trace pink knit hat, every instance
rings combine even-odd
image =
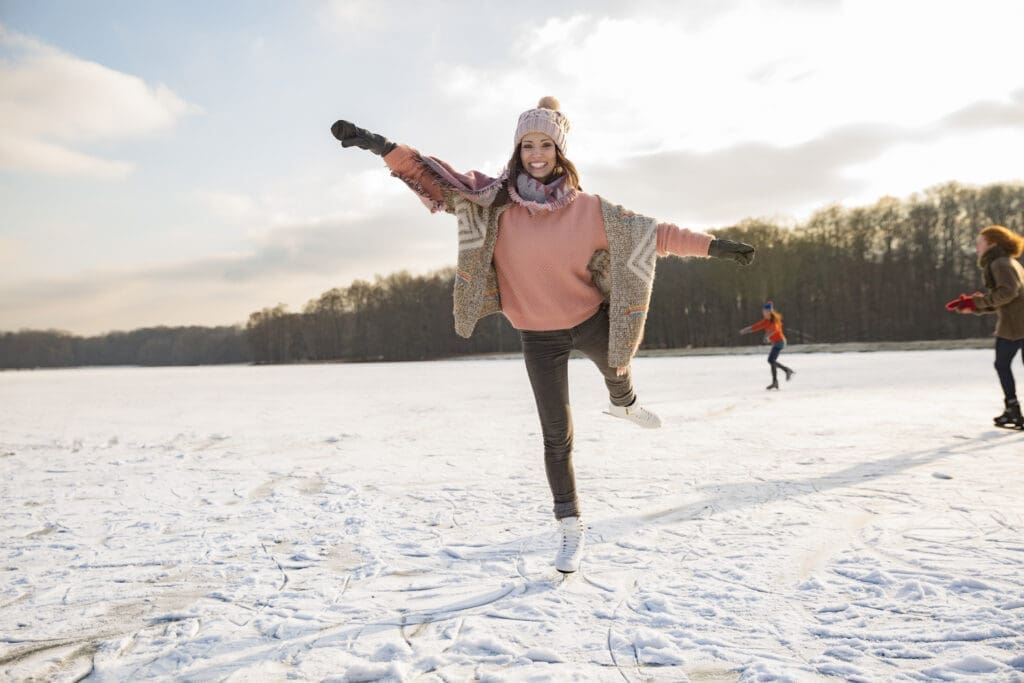
[[[514,145],[518,146],[524,136],[529,133],[538,132],[550,136],[560,151],[565,155],[566,151],[567,134],[570,128],[569,119],[559,110],[560,105],[557,99],[551,96],[545,96],[540,99],[537,108],[525,111],[519,117],[515,133]]]

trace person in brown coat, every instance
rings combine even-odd
[[[977,238],[978,265],[982,271],[987,293],[963,294],[957,299],[947,304],[947,308],[961,313],[988,314],[995,313],[997,317],[995,350],[996,354],[995,367],[1004,393],[1005,405],[1004,413],[993,420],[997,426],[1020,429],[1024,429],[1024,417],[1017,397],[1011,365],[1018,351],[1024,351],[1024,266],[1017,260],[1024,251],[1024,238],[1002,226],[989,226],[981,231]]]

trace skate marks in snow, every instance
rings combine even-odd
[[[460,378],[484,376],[496,387],[523,380],[521,362],[484,362],[452,379],[452,364],[209,371],[220,380],[180,401],[200,406],[190,425],[167,428],[163,404],[145,408],[159,373],[103,370],[88,376],[135,378],[116,390],[138,396],[54,437],[48,420],[1,424],[1,442],[0,491],[4,500],[0,582],[0,677],[129,679],[252,680],[613,680],[1010,680],[1024,672],[1024,597],[1019,435],[988,427],[989,416],[950,432],[950,416],[962,416],[992,387],[945,374],[942,392],[910,385],[908,390],[935,400],[879,400],[846,380],[882,371],[896,382],[950,366],[948,357],[866,355],[823,358],[838,369],[825,388],[823,366],[808,374],[804,390],[753,402],[730,390],[732,361],[659,359],[643,382],[645,397],[679,397],[679,380],[704,372],[716,379],[715,400],[677,400],[663,429],[639,435],[631,425],[579,413],[577,472],[589,538],[580,573],[560,576],[550,566],[556,547],[532,404],[496,393],[487,428],[451,426],[477,406],[458,397],[482,390]],[[317,394],[317,378],[370,372],[383,394],[339,406],[338,381]],[[392,423],[396,404],[433,406],[399,429]],[[279,376],[272,397],[246,378],[265,371]],[[235,414],[224,408],[225,395],[245,397]],[[435,387],[448,386],[451,400],[437,408]],[[7,401],[24,399],[0,387],[0,415]]]
[[[971,500],[951,507],[947,488],[906,491],[905,478],[930,477],[935,462],[967,458],[983,456],[991,446],[975,444],[944,444],[850,465],[812,478],[762,479],[749,483],[707,486],[707,497],[688,496],[680,505],[597,521],[590,538],[632,551],[677,558],[696,586],[720,586],[723,592],[708,592],[695,602],[680,602],[666,584],[658,590],[660,601],[643,600],[633,614],[655,613],[653,621],[664,636],[667,615],[690,614],[690,631],[712,632],[724,622],[733,631],[743,631],[742,613],[792,614],[792,619],[776,619],[773,628],[752,630],[732,642],[703,643],[706,652],[728,660],[724,653],[764,649],[761,657],[778,661],[761,666],[765,675],[866,677],[879,665],[914,672],[924,660],[936,662],[927,674],[942,677],[952,652],[982,643],[993,650],[976,662],[982,671],[1007,672],[1020,669],[1021,660],[1006,655],[1024,647],[1024,611],[1020,607],[1023,543],[1012,535],[1021,522],[1018,506],[1014,522],[990,509],[985,493],[957,492]],[[758,548],[758,563],[736,563],[723,571],[721,547],[738,545]],[[847,633],[832,624],[872,622],[883,638],[871,636],[871,629],[857,628]],[[900,537],[883,541],[880,533],[895,523],[902,525]],[[1003,577],[992,586],[973,578],[981,566],[984,573]],[[929,597],[946,605],[946,610],[925,602],[920,609],[905,605]],[[791,628],[787,625],[806,623],[808,617],[830,628]],[[949,627],[938,631],[928,617],[939,614]],[[813,515],[831,510],[831,524],[814,521]],[[949,519],[935,518],[932,510],[948,508]],[[657,573],[651,570],[643,572],[644,588]],[[591,546],[583,571],[600,549]],[[621,648],[619,662],[628,661],[629,648]],[[948,670],[955,671],[963,662],[954,658]],[[959,533],[966,526],[978,529],[977,533]],[[958,600],[954,608],[947,605],[951,594]],[[924,531],[911,531],[927,519]],[[753,524],[749,510],[762,521]],[[693,587],[678,594],[700,592]],[[670,536],[686,540],[673,544]],[[614,558],[619,565],[630,559]]]
[[[780,504],[793,503],[811,512],[820,509],[831,500],[849,498],[868,500],[887,498],[899,503],[914,504],[910,495],[897,489],[887,489],[867,486],[876,480],[883,481],[897,478],[908,470],[925,467],[952,456],[987,450],[986,444],[970,443],[937,448],[922,449],[857,463],[835,471],[825,471],[815,477],[795,477],[782,479],[769,479],[753,472],[747,481],[698,485],[695,489],[705,495],[667,495],[665,499],[676,499],[676,503],[640,511],[634,514],[604,519],[591,526],[591,534],[601,542],[614,541],[632,534],[636,528],[648,525],[672,526],[715,516],[739,514],[746,509],[760,509]],[[936,478],[949,478],[941,474]]]
[[[295,472],[278,474],[257,496],[239,496],[239,490],[260,491],[261,485],[238,470],[214,476],[176,457],[168,467],[158,458],[119,456],[113,477],[98,471],[99,467],[49,469],[37,475],[47,488],[59,492],[55,500],[40,503],[31,489],[4,488],[13,513],[4,517],[15,533],[4,542],[4,558],[11,581],[2,587],[6,618],[0,621],[0,671],[15,678],[56,676],[93,670],[102,676],[129,677],[132,671],[149,675],[174,672],[210,650],[218,638],[234,638],[250,629],[272,638],[284,637],[290,625],[285,617],[311,620],[288,604],[303,591],[318,604],[336,598],[340,564],[355,568],[366,561],[346,539],[359,518],[351,487]],[[118,473],[130,467],[141,485],[162,476],[162,486],[143,485],[134,496]],[[329,575],[309,578],[301,572],[322,562]],[[175,445],[193,453],[214,447],[207,439],[191,450],[177,438]],[[334,531],[338,510],[357,514]],[[88,444],[69,449],[77,457],[94,455]],[[122,439],[122,448],[145,454],[145,447]]]
[[[0,669],[8,680],[62,680],[79,681],[88,677],[94,670],[94,657],[100,641],[113,634],[100,635],[95,638],[78,641],[61,640],[35,644],[0,656]]]
[[[595,603],[608,615],[628,584],[606,575],[592,580],[586,571],[566,576],[554,571],[550,563],[555,550],[554,534],[548,534],[536,546],[521,541],[521,551],[507,560],[500,544],[491,563],[440,555],[439,559],[447,558],[450,563],[444,572],[431,572],[405,578],[381,575],[366,585],[364,595],[349,594],[355,604],[372,605],[357,636],[347,630],[318,640],[317,649],[343,641],[349,653],[374,661],[394,646],[391,640],[395,626],[414,663],[412,673],[436,673],[446,679],[462,677],[468,671],[499,670],[511,667],[524,675],[553,675],[563,665],[571,672],[574,659],[550,645],[560,642],[551,632],[579,633]],[[606,647],[592,664],[601,668],[613,666]],[[474,577],[483,574],[501,578],[501,583],[486,591],[486,581]],[[513,569],[515,579],[507,579]]]
[[[607,649],[613,664],[625,681],[640,680],[657,680],[687,679],[688,660],[672,641],[656,631],[631,629],[621,625],[626,621],[620,613],[625,609],[640,614],[638,606],[646,607],[639,590],[639,580],[634,575],[628,592],[621,597],[612,611],[606,637]],[[582,579],[610,593],[615,591],[580,574]],[[720,672],[724,676],[719,680],[736,680],[737,676],[731,672]],[[651,669],[657,669],[657,676],[651,674]]]
[[[534,577],[534,567],[527,561],[523,581],[504,582],[492,590],[477,592],[482,585],[450,580],[438,585],[434,576],[428,584],[420,581],[401,588],[399,579],[380,581],[389,575],[383,574],[350,592],[351,601],[344,612],[331,610],[325,618],[336,621],[315,634],[293,637],[276,646],[246,653],[244,658],[227,665],[227,660],[212,653],[203,660],[221,661],[221,668],[188,668],[180,672],[188,677],[204,678],[227,670],[244,671],[249,660],[300,661],[296,675],[312,679],[342,670],[372,680],[394,677],[399,670],[407,677],[435,673],[446,680],[466,678],[467,673],[508,668],[529,669],[535,664],[545,670],[566,660],[556,650],[543,646],[522,647],[514,633],[522,633],[524,626],[545,630],[552,616],[517,601],[535,602],[540,589],[558,591],[564,582],[549,574]],[[326,670],[318,667],[330,663]]]

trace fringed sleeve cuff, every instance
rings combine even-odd
[[[405,145],[398,145],[383,158],[385,162],[391,170],[393,176],[402,180],[417,196],[432,213],[447,209],[444,193],[436,177],[423,162],[418,152]]]

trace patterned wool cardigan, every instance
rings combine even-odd
[[[443,193],[444,201],[437,201],[418,180],[393,173],[408,185],[432,211],[444,211],[456,215],[458,227],[458,250],[457,271],[453,290],[455,329],[460,336],[470,338],[479,319],[502,311],[493,259],[501,214],[508,205],[507,175],[494,179],[477,173],[460,175],[445,163],[432,157],[418,156],[418,160]],[[608,362],[611,367],[623,367],[629,364],[641,342],[652,291],[657,257],[657,223],[655,219],[636,214],[599,197],[609,248],[595,251],[588,265],[595,285],[608,302],[610,325]]]

